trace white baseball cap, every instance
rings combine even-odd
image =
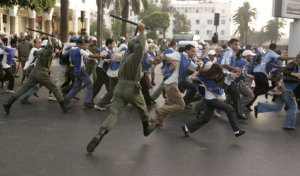
[[[0,35],[5,35],[7,34],[3,31],[0,31]]]
[[[245,50],[242,54],[243,57],[248,56],[254,56],[257,55],[250,50]]]
[[[216,55],[216,54],[215,50],[209,50],[208,53],[208,55],[213,55],[211,56],[215,55]]]

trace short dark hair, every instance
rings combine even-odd
[[[189,44],[185,46],[185,51],[187,51],[193,48],[195,48],[195,46],[191,44]]]
[[[109,38],[107,39],[106,40],[105,45],[107,46],[113,43],[115,41],[113,39]]]
[[[271,50],[275,50],[277,47],[278,46],[274,43],[271,43],[269,46],[270,51]]]
[[[36,38],[32,41],[35,43],[37,43],[37,40],[42,40],[40,38]]]
[[[174,40],[170,41],[169,47],[170,46],[171,47],[175,45],[176,45],[176,41]]]
[[[236,42],[240,42],[238,41],[240,40],[233,38],[229,40],[228,45],[228,46]]]
[[[12,39],[10,42],[11,46],[16,45],[17,45],[18,40],[16,39]]]
[[[77,45],[81,45],[87,43],[84,39],[85,38],[80,38],[76,41],[77,43]]]

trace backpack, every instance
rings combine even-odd
[[[300,79],[296,77],[289,75],[285,73],[283,75],[283,81],[285,82],[289,82],[300,83]],[[300,63],[296,60],[293,61],[288,64],[289,65],[294,64],[292,65],[297,66],[293,69],[296,70],[298,72],[300,68]]]
[[[70,65],[70,58],[69,60],[70,56],[69,51],[65,54],[62,53],[62,51],[58,53],[59,59],[59,63],[62,65]]]

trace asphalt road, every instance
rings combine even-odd
[[[285,112],[259,114],[258,120],[254,118],[253,113],[248,114],[249,120],[240,122],[242,129],[246,130],[246,134],[238,138],[234,136],[226,116],[219,118],[214,118],[206,125],[188,138],[183,135],[180,126],[188,120],[195,118],[189,110],[180,111],[167,119],[164,126],[155,130],[149,137],[144,137],[142,131],[142,125],[139,119],[137,112],[133,107],[129,106],[123,112],[116,126],[103,140],[93,154],[87,154],[86,146],[108,114],[108,111],[97,111],[83,108],[84,91],[79,94],[81,101],[73,101],[73,107],[68,113],[64,114],[57,103],[48,101],[48,91],[43,87],[39,93],[39,98],[33,97],[29,100],[33,103],[25,106],[18,101],[13,105],[10,115],[5,115],[1,105],[0,112],[0,176],[102,176],[204,176],[298,176],[300,172],[299,162],[300,154],[299,148],[300,144],[299,131],[285,131],[281,129]],[[10,96],[0,88],[0,104],[4,103]],[[18,78],[16,90],[20,89]],[[266,101],[265,98],[260,97],[258,101]],[[164,103],[160,97],[158,104]],[[150,110],[150,114],[154,115],[154,110]],[[98,97],[103,96],[103,89]],[[298,129],[300,124],[298,119]]]

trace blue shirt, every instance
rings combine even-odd
[[[267,74],[271,71],[272,67],[271,68],[271,63],[275,63],[276,61],[277,60],[278,60],[280,56],[278,54],[271,50],[269,50],[263,57],[261,63],[254,68],[253,72],[263,72]]]

